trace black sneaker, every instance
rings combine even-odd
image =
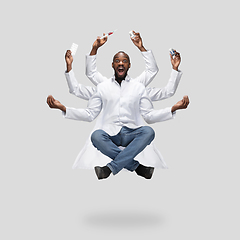
[[[135,171],[138,175],[143,177],[147,179],[151,179],[152,176],[154,171],[154,167],[147,167],[143,165],[139,164],[139,165]]]
[[[95,172],[99,180],[103,179],[108,178],[111,173],[111,170],[106,166],[103,167],[97,166],[93,169],[95,169]]]

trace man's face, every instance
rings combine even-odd
[[[117,79],[121,79],[121,80],[125,79],[125,78],[127,74],[128,70],[130,67],[131,66],[129,58],[127,54],[123,52],[119,52],[114,56],[112,66],[115,72],[115,76]]]

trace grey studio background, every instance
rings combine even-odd
[[[182,239],[239,239],[239,166],[239,117],[237,99],[239,84],[239,36],[238,32],[239,20],[237,1],[149,1],[145,2],[135,1],[24,1],[4,1],[1,11],[1,164],[0,172],[1,196],[0,213],[1,229],[0,233],[1,239],[37,239],[162,239],[169,240]],[[93,170],[72,170],[72,165],[95,123],[80,122],[63,119],[59,111],[50,109],[46,103],[47,96],[51,94],[67,106],[82,108],[86,107],[87,102],[70,95],[64,75],[65,67],[64,54],[73,42],[79,44],[73,67],[78,81],[86,85],[91,85],[85,74],[85,54],[90,52],[92,44],[97,36],[115,29],[119,29],[98,52],[98,70],[107,77],[111,77],[113,73],[111,66],[112,57],[118,50],[124,50],[130,55],[132,64],[129,74],[134,78],[144,70],[144,63],[139,51],[130,40],[128,32],[133,29],[141,33],[145,47],[152,50],[158,64],[160,71],[150,86],[162,87],[166,85],[170,75],[171,68],[168,49],[175,48],[181,53],[182,61],[180,68],[183,74],[178,90],[172,98],[153,104],[158,109],[173,105],[185,95],[189,95],[191,102],[187,110],[179,111],[176,118],[170,121],[152,125],[156,132],[155,143],[162,154],[169,168],[168,170],[156,170],[152,180],[148,181],[139,177],[134,173],[122,172],[118,175],[103,181],[98,181]]]

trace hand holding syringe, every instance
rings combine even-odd
[[[111,35],[118,30],[114,30],[114,31],[108,33],[100,38],[101,39],[102,39]]]
[[[105,44],[107,41],[107,37],[113,34],[116,30],[114,31],[108,33],[108,34],[101,37],[99,35],[97,38],[94,42],[92,46],[92,51],[91,49],[90,55],[96,55],[97,53],[98,48]]]

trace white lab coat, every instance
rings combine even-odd
[[[78,168],[91,169],[97,166],[104,166],[112,160],[110,158],[104,155],[93,146],[90,140],[90,136],[94,130],[101,128],[103,118],[101,113],[98,118],[95,126],[89,137],[86,142],[83,148],[78,155],[73,165],[73,169]],[[149,97],[152,101],[156,101],[164,99],[169,97],[173,95],[177,88],[182,75],[181,71],[172,70],[171,76],[167,86],[161,89],[159,88],[146,88]],[[167,166],[159,150],[155,146],[153,141],[152,144],[148,145],[141,153],[137,155],[135,159],[145,166],[152,166],[156,168],[162,168],[166,170]],[[138,77],[134,81],[140,82],[146,86],[150,83],[158,72],[158,68],[155,60],[153,55],[151,51],[143,52],[142,51],[142,55],[145,61],[146,68],[144,72]],[[87,100],[96,92],[96,88],[82,85],[78,83],[76,79],[73,71],[68,72],[70,73],[65,73],[66,79],[69,87],[69,91],[76,96]],[[91,81],[96,85],[108,79],[97,72],[96,61],[96,55],[92,56],[86,55],[86,74]],[[144,125],[143,119],[141,124]]]

